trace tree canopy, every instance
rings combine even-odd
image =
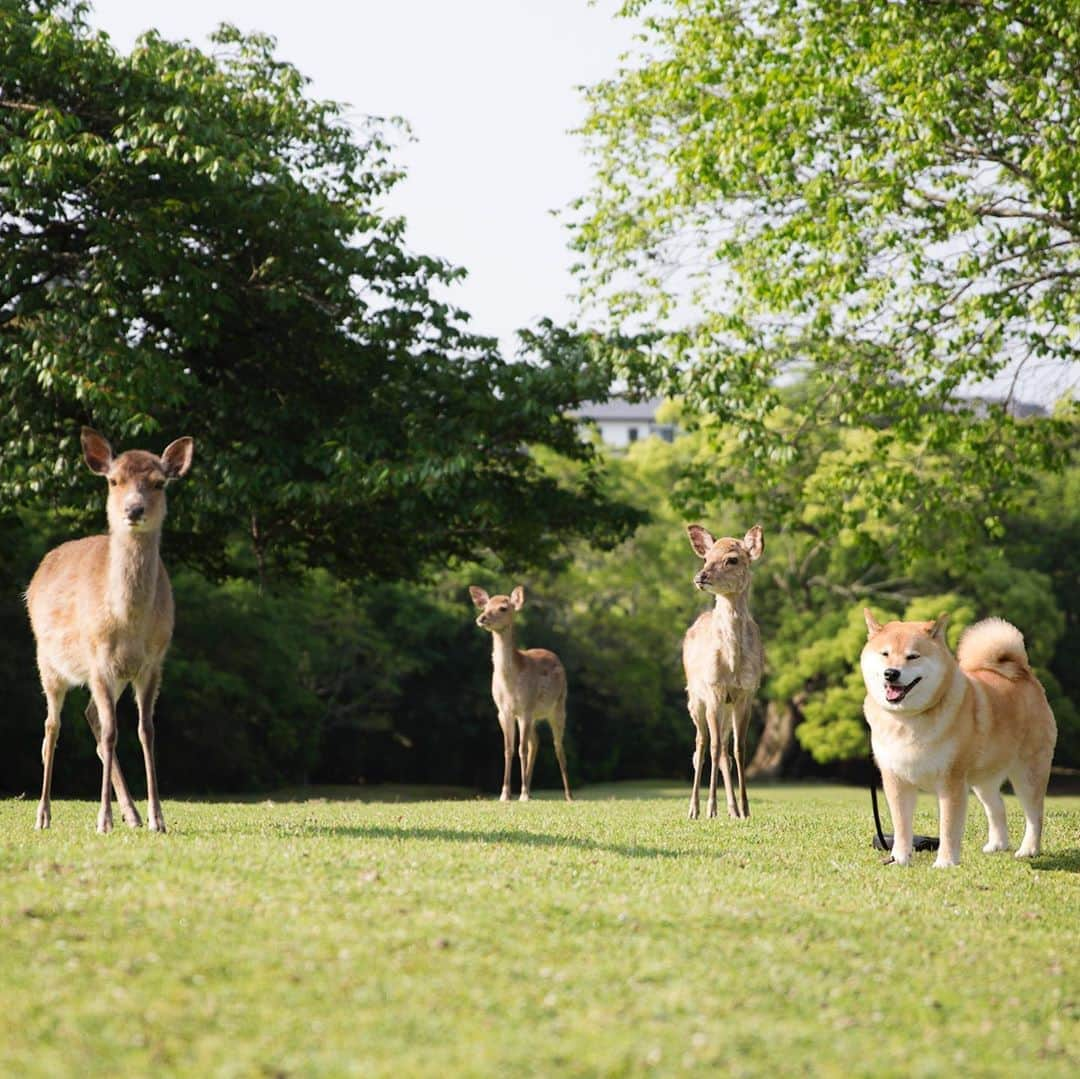
[[[59,0],[0,0],[0,501],[65,509],[78,529],[100,520],[100,491],[88,481],[77,450],[80,424],[98,427],[119,447],[158,448],[181,433],[195,436],[197,469],[171,511],[179,517],[173,549],[218,574],[320,564],[346,578],[412,576],[423,566],[490,549],[519,562],[542,560],[571,535],[612,543],[639,517],[606,498],[593,451],[566,410],[607,393],[608,366],[593,343],[542,327],[517,363],[498,356],[494,342],[468,330],[467,317],[440,297],[463,271],[408,249],[403,222],[381,206],[400,174],[393,162],[394,124],[373,119],[353,127],[337,103],[310,100],[303,75],[276,57],[274,40],[222,26],[209,53],[147,33],[126,56],[86,24],[87,5]],[[543,444],[583,464],[565,483],[546,475],[526,448]]]
[[[916,548],[923,515],[949,513],[957,542],[981,528],[1000,533],[1002,509],[1042,465],[1059,460],[1059,426],[1024,423],[1010,407],[1031,372],[1076,364],[1080,307],[1080,76],[1076,64],[1080,10],[1072,0],[995,4],[945,0],[820,0],[796,5],[749,0],[630,0],[621,12],[641,25],[639,45],[616,76],[591,88],[584,135],[596,169],[592,189],[579,201],[575,223],[585,291],[625,324],[634,319],[667,328],[667,366],[626,371],[684,396],[695,409],[737,424],[742,464],[772,482],[803,452],[808,427],[832,424],[871,429],[883,460],[891,443],[913,447],[902,469],[842,470],[833,479],[834,531],[904,503],[912,512],[898,539]],[[805,384],[804,404],[783,424],[771,422],[783,409],[779,388],[797,379]],[[972,400],[970,393],[997,376],[995,404]],[[944,476],[933,462],[946,455],[951,467]],[[730,494],[731,486],[713,480],[715,494]]]

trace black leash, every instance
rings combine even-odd
[[[873,847],[878,850],[891,852],[894,836],[890,833],[884,833],[882,828],[877,795],[877,782],[872,779],[870,785],[872,807],[876,834],[873,839]],[[938,837],[919,835],[913,835],[913,847],[915,851],[936,851],[941,843]]]

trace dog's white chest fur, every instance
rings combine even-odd
[[[939,778],[947,771],[956,752],[951,741],[942,739],[936,725],[920,716],[909,719],[894,719],[890,717],[881,717],[871,721],[871,741],[874,757],[880,767],[887,769],[908,782],[925,789],[935,789]]]

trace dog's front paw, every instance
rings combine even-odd
[[[933,864],[933,868],[940,869],[957,867],[959,864],[959,860],[943,856],[939,854],[939,855]]]
[[[1009,848],[1007,840],[1002,840],[998,841],[989,841],[982,849],[983,853],[991,853],[1007,851]]]

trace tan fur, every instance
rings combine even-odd
[[[190,438],[177,439],[160,456],[135,449],[115,458],[107,442],[96,431],[82,429],[83,452],[90,469],[107,478],[109,534],[65,543],[44,556],[25,595],[36,641],[38,666],[48,706],[42,754],[44,774],[36,827],[50,827],[52,769],[63,701],[71,686],[88,685],[92,696],[85,715],[94,733],[103,770],[99,832],[109,832],[112,826],[110,779],[126,822],[133,826],[142,824],[115,756],[116,724],[114,703],[129,683],[134,686],[139,712],[139,733],[147,775],[149,827],[162,832],[165,828],[155,776],[153,710],[160,683],[162,664],[172,636],[174,613],[170,583],[159,553],[161,527],[166,513],[164,485],[189,471],[194,446]]]
[[[1044,802],[1056,737],[1056,724],[1042,687],[1031,671],[1020,631],[1002,619],[990,619],[970,627],[961,639],[956,659],[944,640],[944,622],[892,622],[882,626],[866,611],[869,638],[860,663],[868,692],[863,708],[871,729],[873,753],[880,768],[894,826],[893,860],[906,866],[911,860],[913,817],[917,790],[936,792],[939,802],[941,842],[935,866],[951,866],[959,864],[968,788],[974,789],[987,815],[989,836],[984,852],[1008,849],[1007,823],[1000,787],[1008,777],[1023,807],[1026,828],[1016,857],[1036,856],[1041,848]],[[899,700],[888,700],[888,693],[904,693]]]
[[[751,564],[763,554],[763,534],[760,526],[753,527],[742,540],[727,537],[716,540],[699,524],[687,528],[692,547],[704,563],[694,580],[695,587],[715,594],[714,610],[702,613],[686,633],[683,644],[683,664],[687,685],[688,709],[695,726],[694,777],[688,818],[699,817],[699,794],[706,730],[710,739],[711,771],[707,813],[710,818],[717,816],[717,770],[723,777],[729,816],[747,819],[749,807],[744,778],[743,758],[752,701],[762,678],[764,658],[759,631],[749,609]],[[739,796],[733,792],[728,755],[728,739],[732,737]]]
[[[493,634],[493,669],[492,692],[504,738],[504,776],[500,800],[509,801],[512,762],[516,735],[520,740],[521,801],[529,800],[539,738],[536,724],[545,719],[550,723],[567,801],[572,801],[563,743],[566,714],[566,675],[560,660],[552,651],[538,648],[519,651],[514,645],[513,614],[525,604],[524,589],[519,584],[510,595],[489,596],[485,590],[472,585],[469,590],[473,603],[481,612],[476,620],[477,625]]]

